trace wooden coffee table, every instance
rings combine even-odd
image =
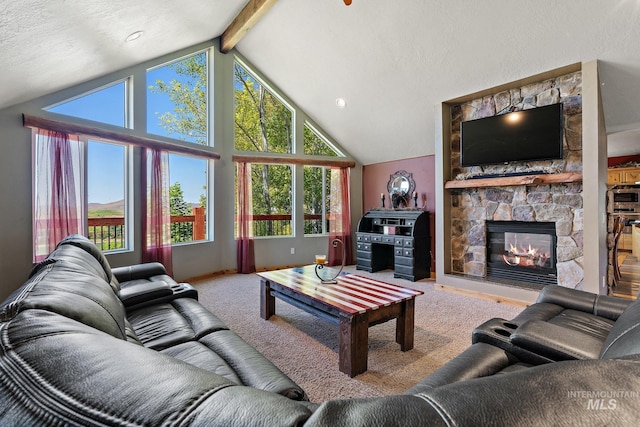
[[[315,265],[258,273],[261,278],[261,317],[266,320],[275,314],[275,297],[323,319],[339,325],[339,370],[351,377],[367,371],[368,341],[368,327],[396,318],[396,340],[403,352],[413,349],[414,335],[414,305],[416,297],[424,292],[403,287],[354,274],[343,274],[337,278],[337,284],[322,284],[314,272]],[[327,274],[326,267],[320,274]]]

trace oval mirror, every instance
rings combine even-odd
[[[409,189],[409,182],[407,178],[403,176],[401,176],[394,179],[391,185],[392,189],[392,191],[390,192],[398,193],[402,195],[406,195],[408,193]]]
[[[415,189],[415,182],[413,179],[412,174],[404,170],[400,170],[392,174],[387,185],[387,190],[390,195],[396,194],[402,196],[406,196],[412,193]]]

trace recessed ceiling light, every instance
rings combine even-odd
[[[125,41],[128,42],[134,41],[142,36],[144,32],[142,31],[135,31],[126,37]]]
[[[345,99],[341,98],[337,98],[336,100],[336,104],[338,108],[344,109],[345,108],[347,104]]]

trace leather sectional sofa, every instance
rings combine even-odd
[[[44,261],[35,267],[29,279],[0,306],[0,425],[81,425],[329,426],[528,425],[638,425],[640,413],[640,303],[549,286],[542,293],[538,301],[512,320],[491,319],[473,331],[471,347],[402,395],[363,399],[338,399],[316,404],[308,402],[302,389],[198,302],[196,291],[188,284],[175,283],[158,263],[111,270],[105,257],[91,242],[80,236],[69,236]]]

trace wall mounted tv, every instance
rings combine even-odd
[[[461,166],[465,167],[474,166],[503,164],[513,162],[559,159],[563,159],[563,109],[561,103],[463,122],[461,124]]]

